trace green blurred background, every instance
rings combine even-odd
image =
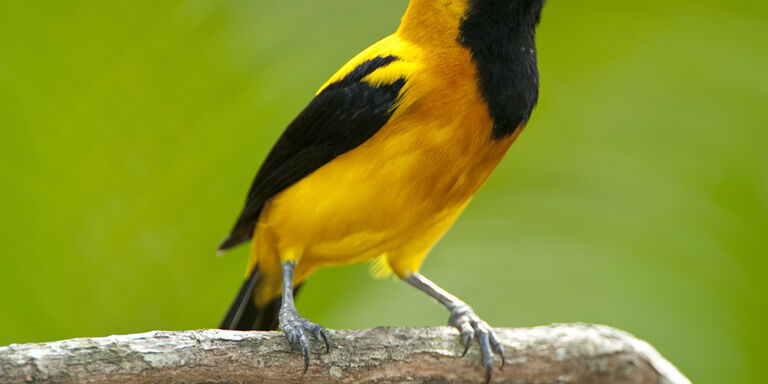
[[[215,328],[242,280],[247,246],[217,258],[214,249],[237,215],[252,177],[272,143],[325,79],[352,55],[395,29],[407,0],[181,1],[2,1],[0,5],[0,209],[2,213],[0,271],[0,344],[169,329]],[[768,5],[767,1],[548,1],[538,36],[542,85],[540,103],[529,126],[467,211],[425,262],[422,272],[467,301],[492,325],[512,327],[564,322],[596,322],[622,328],[652,343],[696,383],[766,383],[768,312],[768,148]],[[418,292],[394,280],[371,280],[364,265],[323,270],[310,280],[297,302],[303,315],[332,329],[445,324],[447,313]]]

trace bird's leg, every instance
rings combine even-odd
[[[301,317],[298,313],[295,306],[293,294],[294,287],[293,281],[296,262],[285,262],[281,264],[283,277],[282,299],[281,306],[279,313],[279,323],[280,327],[286,335],[292,348],[299,348],[303,354],[305,362],[304,373],[306,373],[309,365],[310,351],[307,333],[311,334],[318,340],[323,340],[326,347],[326,354],[329,350],[329,342],[326,332],[322,326],[313,323]]]
[[[462,357],[466,354],[476,337],[479,341],[483,364],[486,368],[486,382],[489,382],[492,374],[494,352],[498,353],[502,360],[502,368],[505,362],[504,349],[493,329],[484,321],[478,317],[470,306],[455,296],[449,293],[419,273],[414,273],[404,280],[409,284],[424,292],[436,300],[450,311],[449,324],[455,327],[460,331],[465,343],[465,347]]]

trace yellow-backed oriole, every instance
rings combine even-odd
[[[309,334],[328,343],[324,328],[298,316],[293,299],[296,290],[318,267],[372,260],[442,303],[451,312],[449,323],[460,330],[468,349],[475,337],[479,342],[489,381],[495,352],[504,357],[503,349],[491,327],[466,304],[417,273],[425,256],[461,213],[526,125],[538,98],[538,73],[534,37],[544,0],[412,0],[397,31],[358,54],[327,81],[277,141],[255,177],[244,208],[229,236],[219,245],[220,252],[253,238],[246,280],[220,327],[227,329],[274,330],[278,325],[305,356],[305,371],[309,361]]]

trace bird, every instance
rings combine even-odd
[[[324,342],[327,352],[330,344],[325,328],[300,316],[293,300],[302,284],[319,268],[368,261],[374,263],[380,272],[392,274],[436,300],[450,312],[449,324],[461,331],[465,355],[475,339],[479,345],[487,383],[491,378],[495,354],[504,366],[504,349],[495,331],[467,304],[419,273],[420,266],[432,247],[454,223],[528,123],[539,96],[539,77],[535,33],[545,0],[411,0],[396,31],[354,56],[323,84],[305,108],[289,124],[269,152],[253,180],[243,208],[228,236],[219,244],[219,253],[251,240],[245,279],[219,328],[238,330],[282,330],[292,346],[303,354],[305,374],[310,360],[310,337]]]

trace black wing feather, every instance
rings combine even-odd
[[[259,312],[255,305],[253,297],[254,289],[259,279],[258,266],[255,265],[249,276],[242,285],[237,295],[230,306],[228,311],[221,323],[220,329],[245,330],[250,330],[256,321]]]
[[[218,250],[223,251],[248,240],[252,237],[255,224],[263,206],[270,198],[313,172],[336,157],[355,148],[373,136],[389,119],[394,111],[397,98],[406,81],[404,77],[390,84],[374,86],[361,80],[374,71],[400,59],[395,56],[383,56],[366,61],[340,80],[329,85],[319,93],[285,130],[272,149],[255,177],[247,197],[245,206],[229,236],[220,245]]]

